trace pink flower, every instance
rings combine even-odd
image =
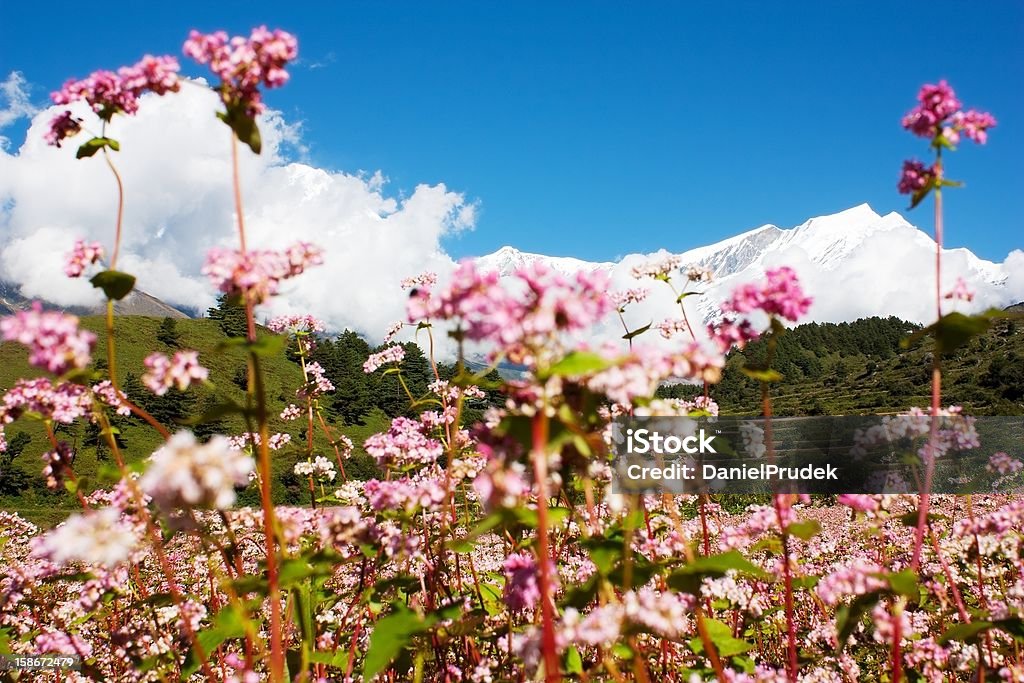
[[[280,419],[287,421],[292,421],[298,418],[301,414],[301,410],[296,404],[289,404],[280,414]]]
[[[68,277],[75,278],[80,277],[85,271],[88,266],[100,262],[103,257],[104,253],[102,246],[99,242],[86,243],[83,239],[78,239],[75,243],[72,251],[66,257],[65,272]]]
[[[276,333],[305,334],[309,334],[326,331],[325,324],[311,315],[284,315],[273,318],[267,324],[267,328]]]
[[[437,282],[437,274],[432,272],[425,272],[416,276],[403,279],[400,284],[403,289],[428,288],[433,287]]]
[[[734,346],[740,349],[744,348],[746,344],[757,339],[761,335],[752,325],[749,320],[742,320],[738,322],[730,319],[724,319],[716,324],[707,326],[709,337],[722,353],[726,353]]]
[[[146,357],[144,364],[149,371],[142,376],[142,383],[156,395],[164,395],[172,387],[176,387],[180,391],[184,391],[192,385],[204,382],[208,377],[209,371],[198,363],[198,352],[194,351],[184,350],[175,353],[172,360],[162,353],[155,352]]]
[[[294,36],[282,30],[269,31],[264,25],[253,29],[249,37],[236,36],[229,39],[223,30],[205,35],[193,29],[183,46],[184,54],[202,64],[209,64],[211,69],[222,81],[219,89],[224,103],[229,106],[236,104],[244,106],[249,116],[256,116],[264,110],[259,87],[275,88],[284,85],[290,77],[284,66],[298,56],[298,43]]]
[[[423,427],[419,422],[405,417],[395,417],[387,432],[375,434],[366,439],[364,447],[368,454],[374,458],[379,466],[391,466],[404,467],[412,465],[422,465],[434,462],[442,455],[444,448],[442,443],[424,434]]]
[[[261,303],[277,293],[281,281],[302,273],[306,268],[322,264],[322,250],[310,244],[301,241],[281,252],[269,250],[250,250],[243,254],[240,250],[216,247],[209,250],[202,271],[219,290],[231,296],[246,299],[253,305]]]
[[[180,86],[177,74],[180,68],[176,58],[169,56],[156,57],[147,54],[136,64],[120,68],[117,73],[101,69],[80,80],[69,79],[60,90],[51,94],[51,99],[57,104],[66,105],[83,99],[104,121],[110,121],[115,113],[134,114],[138,109],[138,98],[147,91],[160,95],[178,90]],[[51,123],[51,132],[47,137],[48,141],[56,129]],[[62,125],[68,126],[66,119]],[[53,145],[62,138],[57,138]]]
[[[915,194],[923,190],[933,182],[935,175],[934,167],[927,167],[919,161],[915,160],[908,160],[904,162],[900,180],[898,184],[898,191],[902,194]]]
[[[29,364],[59,375],[71,370],[85,368],[91,361],[91,354],[97,338],[92,332],[78,329],[78,317],[57,312],[44,312],[39,303],[35,302],[31,309],[0,319],[0,333],[6,341],[16,341],[29,348]]]
[[[70,425],[75,420],[90,414],[92,404],[85,386],[65,381],[54,386],[48,378],[42,377],[31,380],[18,379],[13,387],[4,394],[0,408],[0,424],[8,424],[17,419],[27,411],[36,413],[43,418]]]
[[[875,496],[864,494],[842,494],[837,497],[838,503],[849,507],[860,512],[877,512],[880,508],[880,502]]]
[[[781,317],[791,321],[796,321],[809,310],[812,300],[805,295],[795,272],[787,266],[766,271],[766,281],[761,284],[744,284],[735,289],[730,298],[722,304],[722,310],[727,312],[746,313],[756,310],[761,310],[769,315]]]
[[[538,568],[533,555],[526,551],[510,554],[505,560],[503,566],[506,580],[503,597],[510,610],[514,612],[520,612],[535,607],[541,597],[538,581]]]
[[[975,296],[975,292],[969,286],[962,277],[958,277],[952,289],[944,295],[944,299],[955,299],[969,302],[973,300]]]
[[[992,473],[997,473],[1001,475],[1007,475],[1014,474],[1024,469],[1024,463],[1004,452],[997,452],[990,457],[985,469]]]
[[[118,415],[127,416],[131,414],[131,410],[121,397],[122,396],[113,386],[109,380],[106,380],[92,386],[93,393],[95,394],[107,404],[115,409]]]
[[[65,476],[70,472],[75,455],[68,442],[60,441],[53,450],[43,453],[42,458],[44,465],[42,473],[48,489],[55,490],[63,486]]]
[[[957,99],[953,90],[946,81],[942,80],[937,85],[927,84],[922,87],[918,95],[918,103],[902,120],[903,127],[918,136],[932,138],[939,132],[942,123],[960,109],[962,103]]]
[[[44,139],[47,144],[55,146],[59,148],[63,140],[78,134],[81,130],[81,119],[75,118],[70,111],[65,111],[51,119],[49,126],[49,130],[44,134]]]
[[[363,365],[364,372],[368,374],[374,372],[385,364],[392,363],[399,364],[405,357],[405,349],[399,345],[392,345],[379,352],[370,355]]]
[[[957,112],[952,119],[954,130],[962,131],[969,139],[979,144],[985,144],[987,140],[987,129],[995,126],[997,122],[993,116],[986,112],[979,112],[975,110],[970,110],[966,112]]]
[[[631,288],[626,290],[612,292],[609,296],[616,309],[622,311],[626,305],[634,303],[639,303],[646,299],[650,292],[650,288]]]
[[[309,378],[305,386],[296,391],[296,395],[300,398],[314,398],[318,396],[335,390],[335,386],[326,376],[326,370],[316,361],[307,364],[306,369]]]

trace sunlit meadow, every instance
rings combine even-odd
[[[433,381],[424,395],[404,382],[405,348],[395,343],[368,357],[363,370],[394,377],[412,410],[363,442],[380,475],[365,481],[345,474],[353,445],[325,411],[325,398],[339,391],[311,355],[326,331],[311,315],[280,317],[258,326],[259,309],[308,268],[330,268],[330,255],[305,242],[277,252],[247,241],[239,157],[262,151],[258,120],[266,91],[286,85],[299,45],[289,33],[258,27],[248,36],[192,33],[183,44],[184,57],[209,66],[224,125],[223,152],[232,159],[237,245],[208,251],[204,269],[211,287],[244,311],[244,333],[222,343],[222,352],[245,352],[245,401],[215,405],[177,424],[162,423],[119,385],[114,303],[133,291],[134,275],[119,270],[124,190],[117,166],[117,122],[136,113],[144,92],[172,99],[183,88],[207,87],[181,78],[176,56],[146,56],[133,65],[69,81],[51,97],[58,106],[85,101],[93,113],[86,121],[67,111],[52,120],[45,142],[78,147],[78,161],[108,173],[119,206],[106,242],[53,245],[67,254],[65,277],[87,278],[108,297],[102,358],[96,337],[70,315],[35,307],[0,320],[2,339],[23,345],[40,376],[19,381],[2,396],[0,427],[36,420],[51,441],[38,476],[77,495],[82,509],[51,530],[41,529],[13,513],[0,512],[0,654],[76,655],[80,671],[4,672],[12,680],[169,681],[706,681],[1024,681],[1024,565],[1021,558],[1024,501],[1004,496],[846,495],[826,500],[794,495],[769,495],[740,511],[723,509],[721,497],[619,495],[610,492],[608,421],[618,415],[717,415],[715,392],[730,350],[761,339],[770,349],[765,366],[744,368],[761,386],[762,415],[772,416],[772,393],[786,382],[771,366],[773,344],[812,304],[793,269],[781,266],[735,289],[706,333],[696,333],[682,303],[715,274],[672,258],[635,268],[636,289],[614,292],[601,272],[563,276],[539,262],[519,270],[510,284],[466,261],[443,283],[430,272],[395,285],[408,289],[407,318],[387,329],[387,340],[411,332],[426,351]],[[962,143],[984,144],[996,122],[992,115],[963,107],[949,84],[924,85],[901,124],[927,146],[928,161],[907,160],[897,187],[916,206],[934,206],[935,323],[924,329],[939,350],[952,350],[985,329],[997,313],[968,316],[950,311],[954,302],[972,298],[971,282],[941,290],[942,200],[955,183],[948,174],[950,153]],[[956,406],[941,406],[942,352],[932,353],[931,406],[905,406],[920,422],[920,455],[928,491],[934,458],[950,445],[976,442],[971,419]],[[211,380],[202,356],[182,348],[170,356],[154,350],[139,369],[142,391],[180,397]],[[94,424],[114,457],[117,483],[94,491],[76,476],[74,446],[61,439],[61,425]],[[271,490],[274,452],[289,443],[305,452],[292,473],[308,486],[308,506],[275,506]],[[149,425],[165,443],[138,465],[125,460],[114,421],[130,414]],[[264,365],[278,356],[301,367],[302,383],[289,388],[288,407],[271,415]],[[650,296],[679,302],[679,317],[642,327],[631,324],[629,307]],[[623,323],[618,344],[587,346],[587,331],[609,317]],[[704,387],[693,401],[654,398],[660,384],[683,380]],[[459,349],[455,376],[442,376],[434,350],[441,334]],[[241,416],[246,432],[210,435],[199,428],[226,415]],[[1020,478],[1022,463],[1004,452],[988,463],[993,476]],[[489,371],[503,361],[525,369],[518,379],[496,380]],[[484,352],[493,366],[480,371],[462,362],[468,348]],[[467,409],[487,393],[501,397],[481,414]],[[236,505],[243,489],[258,491],[259,508]],[[299,439],[270,426],[294,423]]]

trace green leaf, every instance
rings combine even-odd
[[[676,300],[676,304],[680,302],[684,299],[688,297],[698,295],[702,295],[704,292],[692,291],[688,291],[680,293]]]
[[[628,341],[642,334],[650,329],[653,323],[648,323],[648,324],[635,330],[628,332],[622,336],[623,339]]]
[[[936,639],[936,644],[943,646],[950,641],[959,641],[967,643],[972,643],[977,641],[980,635],[994,626],[994,623],[990,621],[979,620],[968,623],[962,623],[954,625],[945,631],[940,637]]]
[[[1024,620],[1018,617],[1012,617],[1007,619],[995,620],[981,620],[963,624],[956,624],[945,631],[935,642],[940,645],[944,645],[952,640],[968,643],[973,643],[978,641],[981,634],[992,628],[1002,630],[1017,640],[1024,640]]]
[[[1006,316],[1003,311],[993,308],[982,313],[970,316],[957,312],[947,314],[931,325],[915,332],[909,337],[901,340],[901,347],[907,349],[923,336],[928,335],[934,338],[938,353],[945,355],[953,352],[972,338],[987,331],[994,319]]]
[[[429,629],[433,622],[400,605],[395,612],[377,622],[371,635],[363,667],[363,679],[369,680],[389,666],[408,644],[414,636]]]
[[[760,382],[764,382],[768,383],[781,381],[784,377],[780,372],[770,368],[764,369],[748,367],[742,367],[741,369],[744,374]]]
[[[565,656],[565,672],[569,674],[574,674],[578,675],[583,673],[583,663],[581,655],[579,651],[574,645],[570,645]]]
[[[881,590],[857,596],[849,605],[841,605],[836,612],[836,626],[838,637],[838,653],[842,653],[848,639],[865,613],[872,608],[878,602],[882,594]]]
[[[769,576],[763,569],[746,559],[740,551],[735,550],[719,554],[699,557],[671,573],[667,578],[668,585],[674,589],[696,595],[699,591],[702,580],[706,577],[720,577],[725,575],[727,571],[732,570],[755,577],[764,578]]]
[[[613,362],[596,353],[588,351],[572,351],[559,361],[553,365],[544,373],[546,377],[557,376],[577,376],[591,374],[598,372],[612,366]]]
[[[200,631],[196,636],[197,644],[208,658],[215,649],[227,640],[242,637],[245,633],[243,617],[234,606],[228,605],[215,615],[212,626]],[[200,668],[201,661],[196,650],[192,649],[182,670],[181,680],[186,680]]]
[[[746,641],[734,638],[730,627],[721,621],[714,619],[705,619],[705,625],[709,638],[720,656],[729,657],[741,654],[749,650],[753,646]],[[702,654],[704,650],[704,644],[700,638],[690,639],[689,645],[696,654]]]
[[[228,106],[226,112],[218,112],[216,116],[223,121],[232,129],[239,140],[248,146],[257,155],[261,153],[262,142],[259,130],[254,117],[250,116],[243,105],[236,103]]]
[[[125,273],[112,270],[105,270],[92,277],[90,281],[95,288],[99,288],[103,290],[108,299],[115,300],[121,300],[133,290],[136,280],[135,276]]]
[[[815,520],[805,520],[798,522],[793,522],[787,526],[787,532],[791,535],[806,541],[811,539],[816,535],[821,532],[821,525]]]
[[[94,137],[81,145],[78,149],[76,155],[77,159],[87,158],[92,156],[105,147],[108,147],[115,151],[120,151],[119,143],[115,140],[105,137]]]
[[[911,570],[905,570],[898,572],[881,573],[880,578],[884,579],[888,582],[892,592],[909,598],[916,599],[920,597],[920,588],[917,574]]]
[[[606,575],[610,573],[623,551],[623,543],[621,539],[597,538],[586,543],[589,552],[590,558],[601,575]]]

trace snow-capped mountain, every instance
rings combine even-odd
[[[922,322],[934,318],[934,240],[895,212],[881,216],[864,204],[834,214],[813,218],[790,229],[768,224],[710,245],[691,249],[678,255],[683,266],[692,264],[710,268],[716,276],[712,284],[700,288],[707,296],[687,298],[688,310],[696,309],[706,320],[715,317],[721,300],[735,284],[760,277],[770,266],[789,265],[796,269],[809,293],[816,299],[809,317],[819,321],[844,321],[872,315],[891,315]],[[978,294],[970,309],[1009,305],[1024,299],[1024,252],[1015,251],[1001,264],[980,259],[967,249],[948,249],[943,253],[943,282],[946,290],[961,276]],[[652,254],[632,254],[617,262],[591,262],[570,258],[525,253],[508,246],[477,260],[478,267],[508,275],[522,266],[539,259],[561,273],[600,269],[609,272],[614,288],[624,289],[640,285],[631,275],[632,266],[671,255],[666,250]],[[673,298],[658,295],[657,282],[646,282],[652,289],[650,301],[640,305],[637,312],[655,320],[679,313]],[[667,305],[653,303],[658,298],[667,299]]]

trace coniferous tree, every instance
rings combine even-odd
[[[176,321],[170,317],[165,317],[162,321],[156,336],[157,340],[175,349],[180,346],[181,333],[177,328]]]
[[[223,333],[230,337],[244,337],[247,333],[247,321],[244,307],[230,301],[225,293],[218,297],[216,306],[207,310],[207,317],[218,322]]]

